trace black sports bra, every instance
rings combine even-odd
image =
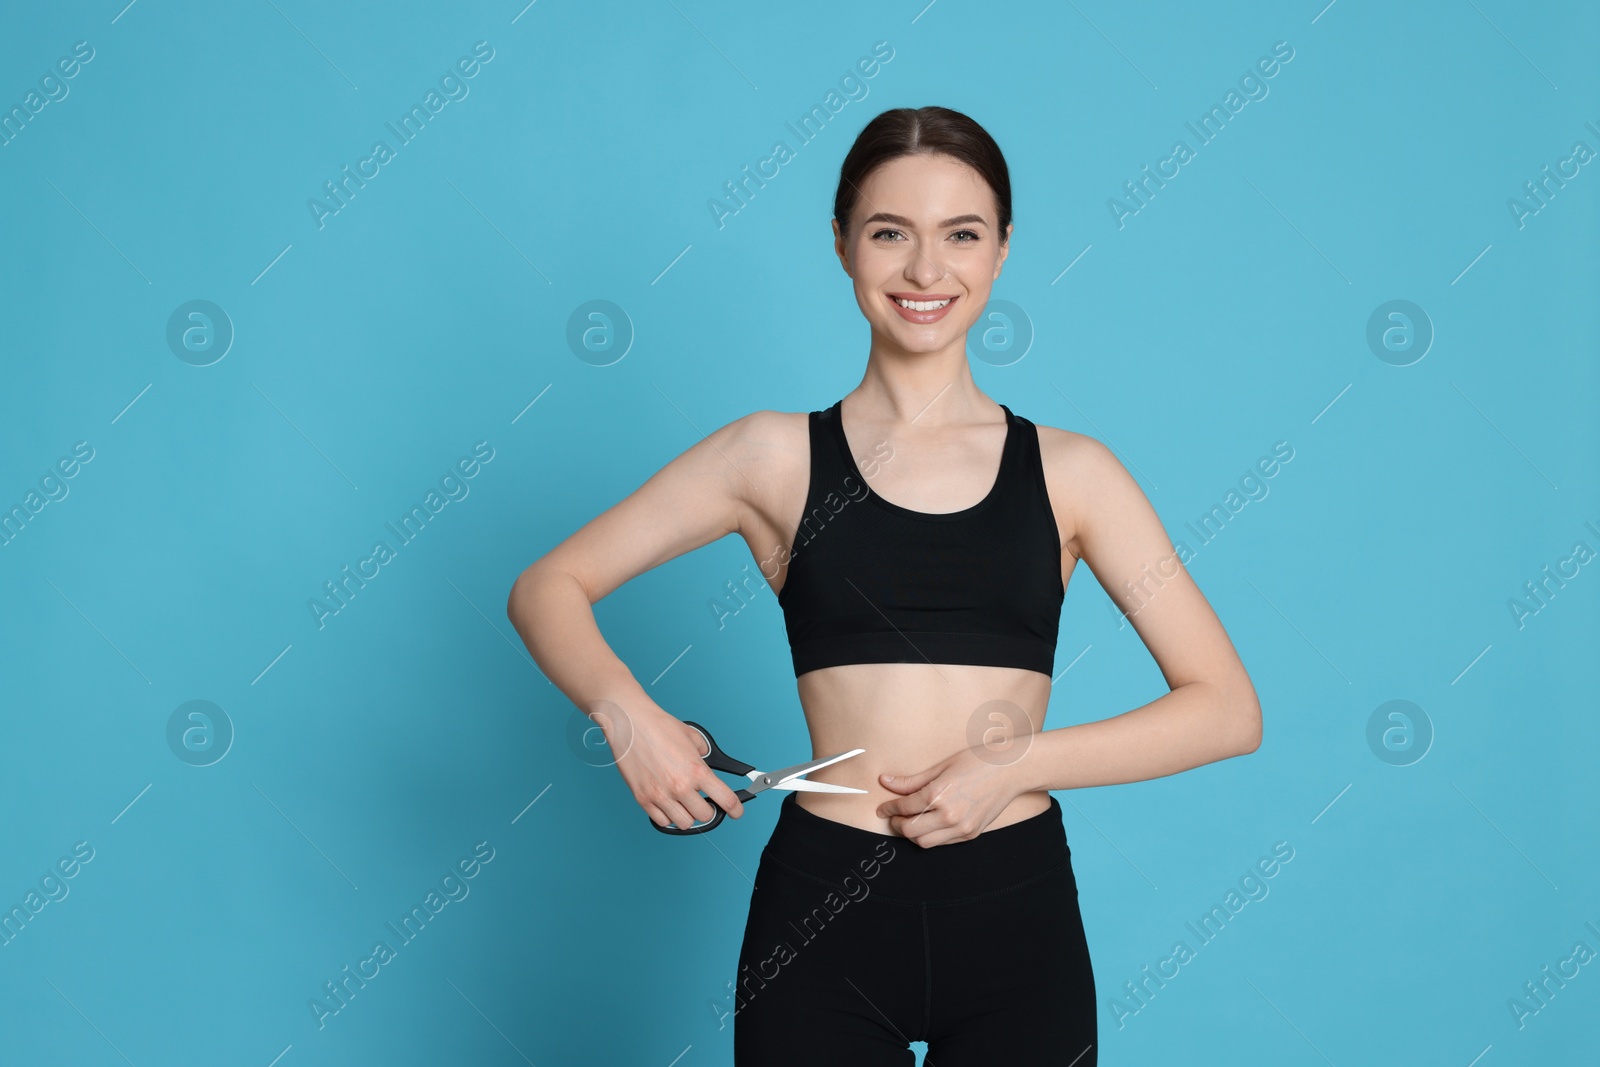
[[[839,417],[842,400],[825,410],[809,412],[810,476],[806,502],[777,599],[783,611],[796,676],[824,667],[855,663],[915,662],[1019,667],[1051,675],[1063,598],[1060,540],[1045,485],[1036,425],[1006,408],[1007,432],[998,474],[988,494],[974,506],[950,513],[923,513],[895,505],[872,491],[853,458]]]

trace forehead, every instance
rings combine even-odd
[[[881,165],[870,174],[861,188],[862,202],[869,212],[886,212],[929,223],[958,214],[981,214],[986,220],[993,221],[995,208],[994,194],[982,176],[972,167],[947,155],[923,153],[899,157]]]

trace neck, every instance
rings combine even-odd
[[[911,353],[901,349],[887,350],[875,344],[862,379],[850,394],[852,411],[880,424],[912,424],[923,427],[990,421],[996,403],[983,394],[972,378],[964,344],[933,353]]]

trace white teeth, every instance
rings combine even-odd
[[[914,301],[897,298],[893,298],[902,307],[917,311],[930,311],[945,307],[950,302],[950,298],[937,301]]]

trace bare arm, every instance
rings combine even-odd
[[[751,486],[748,475],[754,431],[770,413],[758,412],[721,427],[671,461],[626,498],[593,519],[524,570],[510,589],[506,613],[541,669],[577,707],[597,721],[618,757],[617,766],[646,813],[660,826],[708,820],[715,814],[699,790],[703,790],[734,818],[743,810],[733,791],[701,762],[697,735],[654,702],[599,633],[592,605],[638,574],[744,527]]]
[[[1257,750],[1261,737],[1261,711],[1254,687],[1219,619],[1178,558],[1155,511],[1130,474],[1103,443],[1074,434],[1071,441],[1051,433],[1063,478],[1058,500],[1071,499],[1074,533],[1066,548],[1089,565],[1096,578],[1124,611],[1161,670],[1170,691],[1152,702],[1106,720],[1039,732],[1015,768],[1026,790],[1071,788],[1148,780]]]

